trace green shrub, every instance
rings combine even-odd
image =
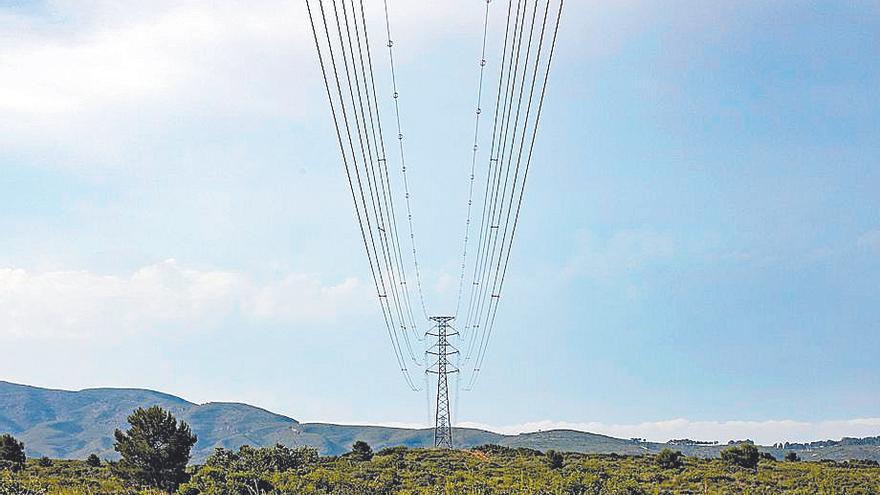
[[[218,447],[205,461],[205,465],[229,471],[247,471],[260,473],[275,472],[282,472],[300,468],[308,465],[317,463],[318,459],[317,451],[311,447],[290,448],[281,444],[277,444],[272,447],[256,448],[246,445],[241,446],[237,452]]]
[[[101,461],[99,457],[95,454],[93,453],[88,456],[86,460],[86,464],[91,467],[100,467],[101,465]]]
[[[514,449],[507,447],[495,444],[484,444],[473,448],[473,450],[487,454],[501,455],[513,453]]]
[[[722,460],[731,465],[737,466],[750,469],[756,469],[759,461],[759,451],[753,444],[747,443],[743,443],[722,450],[720,454]]]
[[[660,455],[630,456],[563,453],[564,469],[551,469],[548,453],[539,457],[521,454],[512,448],[507,455],[483,455],[471,450],[408,449],[391,451],[393,455],[374,455],[370,461],[353,462],[351,455],[319,457],[313,449],[276,446],[264,448],[243,447],[237,450],[218,449],[204,465],[187,467],[192,477],[178,487],[177,495],[596,495],[751,494],[755,495],[860,494],[880,494],[880,468],[867,461],[809,462],[778,464],[762,463],[760,471],[727,467],[720,459],[683,458],[674,450],[665,455],[685,461],[673,471],[659,466]],[[0,469],[0,495],[168,495],[126,483],[114,474],[114,470],[88,468],[83,461],[54,459],[50,468],[39,467],[37,462],[29,462],[19,473]]]
[[[683,454],[679,451],[674,451],[668,448],[665,448],[657,454],[656,459],[658,465],[664,469],[675,469],[680,468],[683,464]]]
[[[564,464],[564,458],[563,454],[554,450],[548,450],[545,455],[549,466],[551,470],[557,470],[562,468]]]
[[[363,441],[359,440],[352,445],[352,449],[349,454],[351,458],[360,461],[368,461],[372,459],[373,455],[372,449],[369,444]]]
[[[392,447],[388,447],[381,449],[374,454],[378,456],[400,455],[405,454],[408,449],[406,446],[396,446]]]

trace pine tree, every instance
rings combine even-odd
[[[5,434],[0,437],[0,468],[7,467],[14,471],[18,471],[24,466],[26,459],[24,448],[24,444],[16,439],[11,434]]]
[[[168,491],[174,490],[186,477],[185,469],[190,457],[191,448],[196,442],[197,438],[185,422],[178,422],[172,414],[156,405],[147,409],[139,408],[128,417],[128,422],[131,426],[126,432],[116,429],[114,449],[122,456],[117,468],[119,473],[151,486]]]

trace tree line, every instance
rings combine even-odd
[[[206,487],[215,486],[219,480],[245,488],[248,493],[268,493],[272,488],[264,473],[281,473],[313,469],[329,458],[321,458],[316,449],[309,447],[292,448],[279,444],[272,447],[257,448],[245,445],[235,451],[222,448],[215,449],[202,466],[188,472],[187,468],[197,437],[186,422],[177,420],[171,413],[157,406],[136,409],[127,419],[129,426],[126,430],[115,429],[114,434],[114,449],[121,458],[117,461],[103,461],[92,453],[85,462],[92,467],[108,466],[113,474],[138,486],[150,487],[170,493],[179,489],[179,493],[209,493]],[[552,472],[562,470],[566,465],[567,454],[550,450],[543,453],[534,449],[505,447],[496,445],[486,445],[472,449],[472,452],[495,456],[520,456],[533,459],[540,458],[544,466]],[[756,472],[761,461],[772,462],[778,461],[770,453],[762,453],[751,441],[744,441],[721,450],[720,458],[726,465]],[[20,470],[26,465],[25,445],[9,434],[0,436],[0,469]],[[681,470],[687,461],[682,452],[666,448],[658,454],[649,457],[660,470]],[[350,451],[338,458],[347,462],[361,463],[370,461],[374,455],[372,448],[364,441],[356,441]],[[380,450],[378,456],[403,455],[405,447],[396,447]],[[796,452],[788,451],[783,461],[796,462],[800,460]],[[876,466],[877,462],[851,461],[852,467]],[[41,466],[50,466],[53,460],[43,457],[36,462]],[[237,473],[231,478],[227,478],[227,473]]]

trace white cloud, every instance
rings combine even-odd
[[[480,428],[507,434],[515,434],[542,430],[567,429],[603,434],[619,438],[644,438],[650,441],[661,442],[678,438],[711,441],[715,440],[725,443],[729,440],[751,439],[761,444],[767,445],[779,442],[803,442],[830,439],[836,440],[845,436],[856,437],[874,436],[880,429],[880,418],[859,418],[855,419],[809,422],[790,420],[744,421],[696,421],[685,419],[679,419],[631,424],[610,424],[599,422],[565,422],[545,420],[505,426],[494,426],[469,422],[461,422],[456,426]]]
[[[605,238],[601,238],[589,232],[582,232],[579,238],[576,252],[566,267],[565,271],[568,276],[581,276],[603,280],[636,271],[653,262],[673,256],[675,249],[675,243],[670,235],[649,229],[623,229],[615,232]]]
[[[137,115],[141,110],[174,103],[178,112],[181,106],[226,111],[243,108],[287,115],[311,99],[323,104],[320,91],[302,83],[317,84],[318,70],[304,2],[293,0],[250,2],[222,1],[156,2],[124,5],[113,2],[53,2],[51,16],[21,12],[9,7],[0,12],[0,25],[4,32],[4,49],[0,54],[0,109],[43,125],[66,125],[70,122],[60,119],[75,114],[92,114],[131,103],[139,106],[123,108],[128,114]],[[399,49],[405,53],[416,52],[449,25],[478,24],[479,16],[469,16],[453,3],[433,5],[430,10],[411,2],[397,2],[391,11],[396,35],[404,38]],[[366,6],[375,44],[380,47],[384,34],[380,4],[372,1]],[[384,59],[379,57],[376,62],[384,69]],[[22,126],[20,120],[6,126]]]
[[[146,3],[128,9],[102,2],[60,2],[53,5],[54,16],[36,16],[9,9],[0,19],[3,47],[0,56],[0,141],[8,153],[23,152],[60,167],[82,169],[143,168],[142,149],[148,157],[169,144],[169,136],[193,136],[186,126],[194,124],[203,131],[224,122],[242,122],[248,117],[254,120],[299,118],[322,101],[316,97],[318,77],[300,1],[262,3],[222,2]],[[60,159],[46,160],[54,152],[60,153]]]
[[[255,63],[243,68],[232,61],[242,60],[250,49],[277,48],[266,55],[277,62],[280,57],[292,58],[291,47],[301,47],[305,38],[303,18],[298,4],[293,2],[268,5],[224,2],[189,3],[172,7],[165,6],[149,11],[138,9],[131,11],[112,10],[109,4],[58,6],[64,15],[78,14],[83,17],[79,29],[59,35],[51,31],[35,29],[34,22],[16,22],[8,15],[5,23],[16,31],[7,35],[9,43],[0,55],[0,66],[3,76],[0,85],[0,109],[28,114],[57,114],[97,110],[117,104],[154,98],[173,93],[180,99],[218,92],[231,83],[246,83],[252,74],[245,72],[261,66]],[[223,103],[235,104],[236,100]]]
[[[210,0],[131,2],[53,0],[38,10],[14,5],[0,7],[0,109],[6,118],[0,120],[0,144],[19,145],[25,137],[41,146],[106,147],[112,142],[145,138],[177,123],[187,116],[205,122],[217,115],[252,114],[287,118],[303,115],[306,107],[316,107],[326,116],[305,5],[301,0],[269,0],[257,2]],[[458,2],[432,2],[429,8],[418,2],[396,0],[388,2],[396,50],[401,66],[398,74],[405,80],[413,73],[405,68],[444,44],[471,37],[477,42],[483,17],[480,4],[464,7]],[[579,2],[567,7],[562,35],[570,37],[568,44],[580,56],[606,56],[617,52],[625,41],[655,19],[655,5],[637,0],[623,0],[615,2]],[[713,33],[709,28],[731,10],[724,2],[688,2],[678,11],[690,13],[675,19]],[[383,3],[365,1],[372,42],[380,48],[384,38]],[[492,42],[499,43],[503,32],[504,4],[497,2],[491,6]],[[377,52],[377,72],[387,77],[386,59]],[[417,88],[402,88],[403,92],[417,92]],[[152,121],[157,129],[144,129]]]
[[[328,316],[338,311],[341,303],[357,296],[364,295],[365,290],[356,278],[348,278],[335,286],[324,286],[317,278],[304,274],[291,274],[280,280],[255,288],[249,296],[245,304],[245,310],[257,318],[295,318],[306,313],[313,317]],[[292,296],[300,301],[291,301]]]
[[[288,274],[279,279],[261,283],[237,272],[225,271],[204,271],[183,267],[172,258],[163,262],[143,267],[126,276],[96,274],[86,271],[49,271],[36,273],[18,268],[0,268],[0,338],[86,338],[98,335],[121,335],[164,328],[179,328],[183,325],[199,328],[209,328],[232,316],[265,320],[299,322],[333,318],[363,310],[370,296],[357,279],[349,278],[336,285],[325,286],[314,276],[302,274]]]
[[[156,158],[156,151],[193,142],[201,133],[296,120],[313,113],[321,118],[310,122],[329,122],[305,6],[301,0],[277,0],[242,2],[236,0],[127,2],[57,0],[38,10],[10,6],[0,7],[0,114],[0,144],[8,153],[36,157],[41,164],[82,170],[128,169],[143,173],[168,161]],[[451,2],[432,5],[430,9],[414,2],[392,2],[390,11],[401,65],[416,58],[439,37],[453,35],[455,30],[478,31],[480,6],[471,12]],[[381,49],[385,31],[380,2],[366,2],[367,14],[376,53],[377,78],[387,77],[387,61]],[[405,68],[399,75],[406,79]]]

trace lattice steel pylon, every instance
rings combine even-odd
[[[436,316],[429,319],[436,324],[425,335],[436,337],[436,342],[426,352],[437,357],[436,361],[425,373],[437,374],[437,389],[434,436],[434,447],[453,449],[452,423],[448,384],[448,375],[460,371],[449,362],[449,357],[460,352],[454,346],[449,343],[448,338],[459,334],[449,323],[455,318],[451,316]]]

